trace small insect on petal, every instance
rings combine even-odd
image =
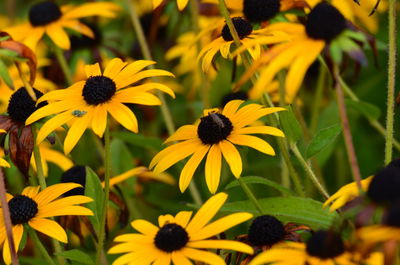
[[[73,116],[78,117],[83,117],[87,112],[88,111],[74,110],[73,109],[72,114]]]

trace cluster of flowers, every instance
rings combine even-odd
[[[228,0],[219,2],[222,7],[226,4],[233,15],[226,17],[204,14],[199,17],[197,32],[186,32],[166,54],[166,60],[180,59],[174,72],[154,68],[155,60],[132,60],[101,51],[106,45],[101,44],[102,32],[96,26],[81,22],[81,18],[96,16],[100,18],[115,18],[121,10],[120,6],[112,2],[91,2],[76,6],[59,6],[53,1],[44,1],[30,6],[28,23],[3,28],[4,34],[0,39],[0,48],[20,46],[20,55],[36,66],[48,69],[35,76],[29,63],[31,80],[26,80],[26,72],[19,61],[9,67],[13,85],[19,88],[14,92],[2,82],[1,109],[5,114],[0,117],[0,130],[5,135],[4,147],[12,162],[33,186],[24,187],[20,195],[6,194],[7,206],[2,208],[7,214],[0,213],[0,242],[3,246],[3,259],[6,264],[11,264],[13,255],[10,250],[5,218],[10,217],[15,248],[18,253],[26,229],[33,231],[30,237],[37,237],[33,229],[64,243],[68,243],[67,227],[81,239],[91,232],[102,255],[104,227],[95,227],[88,218],[77,219],[71,216],[102,216],[92,204],[103,203],[105,219],[112,223],[113,216],[106,216],[110,187],[134,176],[170,183],[175,182],[165,171],[188,157],[179,175],[179,189],[183,194],[193,183],[192,179],[204,159],[205,184],[212,195],[193,215],[193,211],[180,211],[174,216],[169,214],[158,216],[158,226],[142,219],[135,219],[130,226],[140,233],[121,234],[114,238],[115,244],[108,250],[109,254],[124,254],[114,260],[113,265],[133,264],[178,265],[192,264],[190,260],[210,264],[291,264],[295,265],[338,264],[391,264],[396,258],[396,247],[400,239],[400,162],[395,160],[372,177],[343,187],[324,203],[333,211],[341,212],[340,225],[314,231],[308,224],[283,223],[273,216],[261,214],[253,219],[247,233],[232,240],[225,239],[224,231],[253,218],[253,213],[237,212],[212,221],[228,198],[226,193],[218,192],[225,160],[236,180],[241,177],[244,165],[238,146],[249,147],[267,155],[275,156],[276,152],[270,143],[255,135],[268,135],[283,138],[285,132],[278,128],[278,124],[264,125],[264,117],[279,121],[279,113],[288,109],[248,102],[260,101],[271,98],[271,102],[291,103],[295,101],[308,69],[319,58],[322,64],[325,58],[330,60],[327,66],[334,74],[346,55],[362,65],[366,62],[362,46],[368,42],[369,34],[377,31],[376,16],[368,17],[369,7],[353,5],[351,0],[324,2],[309,0]],[[228,96],[221,108],[208,108],[205,103],[203,116],[192,125],[184,125],[171,134],[164,143],[170,145],[153,156],[148,168],[138,167],[109,179],[109,154],[106,149],[105,166],[105,202],[95,202],[88,196],[86,181],[88,170],[74,164],[68,155],[82,141],[85,130],[90,129],[100,138],[105,138],[105,149],[109,148],[110,130],[116,129],[119,124],[132,133],[139,133],[139,123],[131,104],[166,107],[163,92],[175,99],[175,91],[168,84],[168,77],[191,77],[191,87],[207,95],[207,88],[201,88],[205,79],[214,80],[218,77],[219,56],[247,69],[233,87],[241,92]],[[65,56],[72,60],[74,50],[82,45],[94,52],[95,64],[76,63],[75,75],[71,75]],[[47,187],[48,168],[46,161],[57,163],[64,172],[59,183]],[[126,2],[139,8],[148,1],[156,11],[162,11],[167,3],[162,0]],[[56,142],[57,135],[65,135],[63,146],[64,155],[46,142]],[[189,0],[176,0],[179,10],[184,12]],[[88,37],[81,39],[67,36],[70,30]],[[218,1],[208,0],[205,4],[212,11]],[[0,157],[0,166],[6,168],[12,166],[4,159]],[[109,197],[117,204],[122,200],[116,193]],[[246,89],[246,81],[257,77],[250,89]],[[51,46],[59,63],[48,55]],[[285,80],[280,80],[280,74],[285,71]],[[190,0],[195,6],[202,1]],[[98,224],[111,225],[97,219]],[[135,12],[133,6],[129,6],[130,13]],[[53,217],[64,216],[58,222]],[[59,77],[61,69],[66,77]],[[34,56],[27,56],[29,50]]]

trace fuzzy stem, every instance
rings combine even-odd
[[[388,13],[389,27],[389,43],[388,66],[388,85],[387,106],[386,127],[385,162],[384,160],[385,164],[389,164],[392,160],[393,138],[394,114],[395,94],[396,64],[396,60],[397,52],[396,42],[397,38],[396,33],[396,0],[389,0],[389,9]]]
[[[41,242],[37,234],[33,228],[30,228],[29,231],[30,236],[36,246],[36,247],[41,253],[44,259],[46,260],[47,264],[53,265],[57,265],[56,264],[49,254],[46,249]]]
[[[319,181],[310,166],[305,160],[299,150],[297,146],[298,145],[292,144],[291,148],[293,152],[299,161],[304,170],[305,170],[306,174],[314,184],[319,191],[326,199],[329,198],[329,194],[328,193]]]
[[[136,10],[135,6],[132,4],[130,0],[125,1],[129,9],[130,18],[140,45],[143,56],[145,60],[153,60],[150,51],[147,41],[145,36],[138,16]],[[169,109],[167,104],[163,93],[157,90],[157,95],[160,99],[161,103],[160,108],[168,131],[171,136],[175,131],[175,126]],[[154,69],[153,64],[148,68]],[[154,77],[151,79],[156,80]]]
[[[110,159],[110,137],[109,124],[107,120],[107,122],[104,136],[105,144],[105,163],[104,194],[103,206],[99,229],[100,229],[98,238],[98,242],[96,254],[96,264],[102,264],[101,261],[103,250],[105,238],[106,221],[108,205],[109,198],[110,182],[110,170],[111,172],[110,164],[111,160]]]
[[[355,182],[356,182],[358,190],[362,193],[361,176],[357,159],[354,146],[348,118],[347,113],[344,96],[343,92],[342,87],[339,82],[336,82],[335,88],[337,95],[337,102],[339,109],[339,113],[343,131],[345,143],[346,148],[352,173]],[[338,70],[336,65],[334,71],[335,78],[338,76]]]
[[[68,86],[72,85],[73,81],[72,74],[68,66],[67,62],[63,53],[62,49],[60,48],[55,44],[53,45],[56,58],[61,68],[68,85]]]
[[[2,169],[0,167],[0,201],[2,210],[6,233],[7,239],[9,243],[10,252],[12,260],[12,264],[15,265],[19,265],[19,262],[17,252],[15,248],[14,240],[12,230],[12,225],[9,208],[8,203],[6,197],[6,191],[4,174]]]
[[[246,194],[249,199],[254,205],[255,207],[262,216],[264,213],[262,208],[257,199],[251,190],[243,180],[243,179],[239,177],[238,179],[237,179],[242,189]]]

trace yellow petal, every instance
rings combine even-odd
[[[48,187],[43,190],[34,198],[33,198],[40,208],[57,198],[68,191],[78,187],[83,187],[79,184],[75,183],[58,183],[60,184],[55,184]]]
[[[58,46],[63,49],[68,50],[70,49],[70,42],[69,38],[67,34],[61,26],[57,23],[51,23],[50,25],[46,26],[46,32],[47,34],[54,43]]]
[[[15,250],[18,251],[21,240],[23,235],[23,231],[24,231],[23,225],[19,224],[12,227],[12,231],[14,242]],[[3,247],[3,257],[4,261],[7,265],[11,264],[11,256],[10,252],[8,239],[5,239],[5,241]]]
[[[220,179],[221,167],[221,151],[218,145],[214,144],[215,145],[212,145],[209,151],[207,156],[205,168],[205,172],[206,182],[210,192],[214,194],[217,190],[219,183]]]
[[[202,145],[192,156],[185,165],[181,172],[179,180],[179,187],[181,192],[183,193],[189,185],[194,173],[208,151],[210,147],[206,145]]]
[[[107,66],[104,71],[103,75],[109,77],[110,79],[114,79],[128,63],[124,62],[119,58],[113,58],[107,65]]]
[[[158,227],[149,222],[148,221],[139,219],[132,222],[131,221],[131,226],[138,231],[143,234],[150,236],[156,235],[159,229]]]
[[[191,217],[193,212],[191,211],[180,211],[175,217],[175,222],[181,226],[185,228],[187,225]]]
[[[88,78],[92,76],[100,76],[102,75],[99,63],[95,63],[97,64],[87,65],[85,67],[85,71],[87,78]]]
[[[129,103],[145,105],[161,105],[161,101],[154,95],[150,93],[144,92],[139,92],[135,91],[134,86],[133,88],[129,88],[118,91],[114,97],[113,100],[118,101],[124,103]]]
[[[131,78],[137,74],[140,71],[146,67],[155,64],[156,62],[148,60],[138,60],[131,63],[121,70],[121,71],[114,79],[115,84],[116,82],[117,88],[121,88],[126,86],[128,85],[124,85],[126,79]]]
[[[228,141],[224,140],[219,143],[219,146],[225,159],[230,167],[231,170],[233,175],[237,178],[239,178],[241,174],[242,170],[242,162],[241,157],[239,151]]]
[[[138,73],[127,78],[122,80],[120,79],[120,75],[117,76],[115,81],[117,82],[118,87],[125,87],[135,83],[141,80],[149,77],[166,76],[174,77],[174,75],[168,71],[156,69],[151,69],[153,70],[145,70]],[[129,66],[124,69],[124,70],[129,67]]]
[[[193,125],[187,125],[180,127],[176,132],[167,139],[164,143],[167,143],[175,141],[192,139],[193,138],[197,138],[197,126]]]
[[[155,9],[164,1],[162,0],[152,0],[153,5],[153,9]]]
[[[97,135],[101,138],[102,138],[107,124],[107,111],[105,107],[103,106],[98,106],[94,107],[92,111],[93,111],[92,125],[92,129],[95,133]]]
[[[247,146],[255,149],[266,154],[274,156],[275,152],[271,145],[265,141],[257,137],[248,135],[230,135],[228,138],[229,141],[235,144],[240,145]]]
[[[25,188],[24,189],[21,194],[28,197],[33,198],[37,195],[40,189],[40,186],[29,186]]]
[[[178,9],[181,11],[185,8],[189,0],[177,0]]]
[[[168,214],[164,215],[160,215],[158,219],[159,227],[163,227],[165,224],[170,223],[174,223],[174,217],[172,215]]]
[[[43,219],[34,217],[28,223],[31,227],[40,232],[49,236],[50,237],[54,238],[59,241],[65,243],[67,243],[67,235],[64,229],[56,222],[52,220],[47,219]]]
[[[28,125],[44,117],[49,116],[56,113],[60,113],[67,110],[71,110],[72,109],[81,107],[83,102],[81,100],[77,100],[73,101],[67,100],[68,101],[63,101],[52,103],[40,108],[30,115],[24,124]]]
[[[57,115],[44,123],[42,127],[41,127],[39,131],[36,139],[36,143],[39,144],[51,133],[58,128],[64,124],[70,121],[74,117],[69,110],[65,112]]]
[[[112,102],[107,104],[107,109],[115,120],[127,129],[133,132],[137,133],[138,131],[138,125],[136,117],[132,111],[126,106],[118,102]]]
[[[187,259],[182,253],[178,251],[174,251],[173,253],[172,251],[172,260],[173,264],[186,265],[192,265],[192,261],[191,263],[189,259]]]
[[[268,126],[250,126],[252,127],[247,127],[241,128],[236,131],[237,134],[266,134],[275,136],[284,137],[284,133],[279,129],[274,127]]]
[[[71,20],[65,21],[66,20],[62,21],[62,26],[73,30],[85,35],[90,38],[94,38],[95,37],[93,32],[90,27],[82,23],[77,20]]]
[[[64,141],[64,152],[65,154],[69,154],[70,152],[75,146],[85,131],[88,127],[91,121],[93,113],[91,112],[87,112],[84,116],[75,118],[70,128]]]
[[[120,10],[119,6],[111,2],[93,2],[91,3],[86,3],[70,9],[66,12],[63,14],[63,18],[66,19],[73,19],[91,16],[98,16],[109,17],[111,18],[116,16],[116,11]]]
[[[204,240],[200,241],[191,241],[188,243],[188,247],[205,249],[208,248],[221,249],[225,249],[232,250],[249,254],[253,254],[253,248],[249,246],[246,244],[240,242],[229,240]]]
[[[183,255],[184,255],[191,259],[198,261],[204,262],[204,263],[212,265],[224,265],[226,264],[224,260],[219,256],[213,253],[206,251],[198,250],[189,248],[185,248],[181,251]]]
[[[195,233],[200,230],[212,219],[222,206],[224,204],[228,197],[226,193],[218,193],[206,201],[203,205],[198,211],[188,225],[186,229],[189,234]]]

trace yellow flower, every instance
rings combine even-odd
[[[250,104],[238,109],[245,102],[240,100],[235,100],[228,103],[221,112],[210,111],[202,117],[200,123],[193,125],[186,125],[180,128],[171,136],[166,141],[166,143],[184,140],[182,142],[171,145],[160,152],[153,158],[150,164],[150,169],[154,168],[154,173],[157,174],[166,170],[174,164],[188,156],[192,155],[181,172],[179,182],[179,187],[182,192],[187,188],[192,178],[195,171],[208,152],[205,167],[205,175],[207,185],[211,193],[216,193],[219,184],[222,159],[222,154],[228,163],[233,174],[236,178],[240,177],[242,170],[242,161],[239,153],[233,144],[248,146],[269,155],[275,155],[275,152],[271,145],[259,138],[248,134],[265,134],[283,137],[284,135],[282,131],[276,128],[268,126],[248,126],[260,118],[269,114],[279,111],[284,110],[284,108],[265,108],[258,104]]]
[[[327,207],[330,203],[330,212],[332,212],[340,208],[357,197],[360,196],[359,191],[359,190],[356,183],[352,181],[352,183],[346,185],[342,187],[334,194],[327,200],[325,202],[323,206],[323,207]],[[366,191],[373,177],[374,176],[371,176],[361,181],[361,184],[363,191]]]
[[[39,151],[40,151],[44,176],[48,176],[48,164],[46,163],[50,162],[56,165],[64,171],[65,171],[73,166],[73,163],[68,157],[61,153],[57,151],[52,149],[49,143],[45,142],[42,142],[39,146]],[[31,159],[31,165],[34,171],[36,171],[36,164],[34,156],[32,156]]]
[[[24,189],[21,195],[13,196],[7,193],[7,198],[12,224],[12,231],[16,250],[18,250],[24,231],[24,227],[26,225],[59,241],[67,244],[67,235],[64,229],[56,222],[46,218],[67,215],[93,215],[92,211],[82,206],[75,205],[79,204],[91,202],[91,198],[84,196],[70,196],[57,199],[64,193],[81,185],[73,183],[66,183],[64,184],[58,184],[50,186],[39,192],[40,187],[29,186]],[[11,260],[8,242],[6,235],[4,220],[2,212],[0,212],[0,245],[4,242],[3,249],[3,259],[6,264],[11,264]]]
[[[33,50],[45,34],[58,46],[63,49],[70,49],[70,41],[65,29],[70,29],[93,38],[93,32],[89,27],[79,21],[80,18],[92,16],[115,17],[115,13],[120,9],[117,5],[110,2],[104,2],[86,3],[76,7],[69,5],[59,7],[56,3],[49,1],[42,1],[32,6],[29,11],[29,22],[4,30],[7,32],[17,41],[22,41]]]
[[[359,264],[372,265],[383,265],[383,259],[377,259],[375,255],[372,259],[355,260],[355,256],[361,259],[360,255],[356,255],[346,250],[344,243],[338,234],[328,231],[321,230],[313,234],[307,243],[287,242],[276,245],[269,250],[262,252],[251,261],[249,265],[275,264],[296,265],[355,265]],[[380,260],[382,262],[376,262]]]
[[[177,4],[179,10],[182,11],[187,5],[189,1],[190,0],[176,0]],[[153,9],[154,9],[160,6],[163,1],[164,0],[152,0],[153,5]]]
[[[252,215],[244,212],[236,213],[223,217],[211,223],[209,223],[227,199],[227,195],[223,192],[213,196],[206,202],[203,205],[193,217],[191,211],[181,211],[175,217],[170,214],[159,216],[158,221],[159,227],[156,226],[145,220],[136,220],[131,223],[132,227],[141,233],[135,233],[120,235],[114,239],[118,244],[109,250],[109,254],[123,253],[127,253],[114,261],[113,265],[134,264],[139,261],[142,264],[161,264],[168,265],[172,263],[178,265],[191,264],[190,259],[208,264],[221,265],[225,264],[224,260],[219,256],[203,249],[227,249],[252,254],[254,249],[243,243],[230,240],[207,239],[219,234],[236,225],[250,219]]]
[[[243,49],[247,50],[254,60],[259,58],[262,50],[261,45],[274,44],[289,40],[288,36],[280,31],[276,32],[272,31],[268,28],[254,30],[249,22],[239,17],[233,17],[232,21],[240,39]],[[202,60],[202,68],[204,72],[207,72],[216,54],[220,52],[221,56],[226,59],[231,59],[236,56],[231,53],[231,47],[234,42],[231,34],[227,25],[225,25],[222,30],[221,36],[210,43],[201,50],[198,56],[198,60]]]
[[[43,141],[50,133],[63,124],[67,123],[71,124],[70,128],[64,142],[64,152],[67,154],[71,151],[87,128],[91,127],[98,136],[102,137],[106,127],[109,112],[113,118],[127,129],[133,132],[138,132],[138,125],[136,117],[132,111],[122,103],[130,103],[146,105],[160,105],[161,101],[148,91],[155,89],[160,90],[174,96],[173,90],[162,84],[150,82],[139,85],[132,85],[146,78],[156,76],[173,76],[170,72],[155,69],[142,71],[143,68],[156,63],[152,61],[139,60],[129,64],[116,57],[109,62],[103,73],[102,73],[98,63],[93,65],[87,65],[85,68],[87,79],[76,83],[68,88],[50,92],[41,97],[37,102],[51,101],[48,105],[35,112],[27,119],[26,124],[30,124],[42,118],[54,114],[58,114],[49,120],[43,125],[38,133],[37,140],[37,144]]]

